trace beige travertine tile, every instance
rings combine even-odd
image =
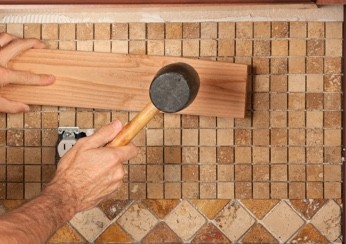
[[[325,37],[325,32],[324,23],[322,22],[308,22],[308,37],[311,38],[321,38]]]
[[[282,201],[271,210],[263,219],[263,225],[267,228],[273,233],[275,237],[284,242],[288,240],[294,232],[295,233],[305,222],[296,214],[292,208]]]
[[[307,35],[307,23],[305,22],[290,22],[290,37],[293,38],[305,38]]]
[[[183,50],[182,53],[184,57],[198,57],[200,54],[200,41],[197,39],[185,39],[187,40],[183,40],[182,45]],[[226,52],[229,50],[222,50],[224,51],[224,54],[230,54]],[[231,53],[230,55],[232,55]]]
[[[272,37],[283,38],[287,38],[289,34],[289,27],[288,22],[272,22]]]
[[[274,56],[287,56],[288,54],[288,44],[289,44],[288,40],[272,40],[271,43],[271,55]],[[290,44],[291,46],[291,43]]]
[[[319,212],[315,214],[311,221],[312,224],[324,235],[328,238],[328,240],[332,242],[336,240],[339,236],[341,231],[340,228],[340,208],[333,200],[329,200]]]
[[[196,23],[190,22],[192,23],[183,23],[183,38],[186,39],[190,39],[199,38],[200,36],[200,23]],[[228,33],[227,31],[228,31],[227,27],[225,27],[225,32]]]
[[[20,38],[23,38],[24,36],[24,31],[23,27],[24,28],[23,24],[7,24],[6,27],[6,32],[10,34],[14,35]]]
[[[251,215],[239,204],[235,199],[228,204],[226,206],[219,214],[215,219],[214,222],[217,227],[219,227],[232,242],[236,242],[248,229],[249,227],[253,225],[255,221]]]

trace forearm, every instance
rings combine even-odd
[[[64,189],[53,185],[47,187],[40,196],[37,197],[15,210],[1,216],[0,217],[0,229],[1,243],[45,243],[50,236],[61,226],[67,221],[71,219],[75,213],[74,209],[69,207],[72,199],[68,199],[70,194],[64,194],[63,190]]]

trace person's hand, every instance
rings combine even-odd
[[[25,51],[31,48],[44,48],[45,46],[43,43],[36,39],[21,39],[7,33],[0,33],[0,88],[8,84],[40,85],[49,85],[55,82],[55,77],[51,75],[41,74],[34,74],[29,72],[12,70],[7,68],[7,65],[10,60]],[[0,112],[10,113],[25,112],[29,111],[29,106],[23,103],[8,100],[0,96]]]
[[[59,163],[55,177],[53,179],[46,189],[46,194],[55,195],[56,198],[63,197],[68,197],[68,204],[70,205],[72,214],[85,210],[95,206],[102,201],[108,199],[120,186],[125,173],[123,167],[122,162],[129,160],[138,154],[137,148],[132,144],[116,148],[104,147],[107,143],[110,143],[122,128],[121,121],[116,121],[104,127],[103,127],[92,135],[78,140],[76,144],[63,156]]]

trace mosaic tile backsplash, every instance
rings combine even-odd
[[[125,164],[128,173],[122,187],[111,201],[76,217],[54,235],[50,242],[99,242],[124,243],[129,242],[160,243],[164,240],[173,243],[189,242],[196,243],[225,243],[241,241],[245,243],[276,243],[289,241],[300,243],[309,240],[319,243],[340,242],[341,175],[342,87],[342,22],[204,22],[200,23],[119,23],[75,24],[0,24],[0,31],[6,31],[21,37],[33,37],[43,39],[48,48],[70,50],[175,56],[248,64],[251,68],[250,87],[246,119],[241,119],[165,114],[159,114],[133,141],[140,149],[139,156]],[[98,128],[115,119],[120,119],[124,124],[134,116],[135,112],[42,106],[32,106],[29,113],[12,115],[0,114],[0,195],[3,211],[38,194],[55,173],[57,159],[56,148],[59,126],[77,126],[83,129]],[[277,223],[288,223],[284,228]]]

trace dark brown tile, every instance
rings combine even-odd
[[[167,200],[159,199],[157,200],[144,200],[142,201],[151,211],[155,213],[155,214],[158,218],[163,219],[180,203],[180,200]]]
[[[26,165],[25,168],[25,173],[24,178],[25,182],[41,182],[41,166],[39,165]]]
[[[198,244],[205,243],[231,243],[229,239],[217,228],[212,224],[210,223],[206,225],[199,230],[191,242],[192,243],[200,243]]]
[[[183,243],[183,242],[179,236],[173,231],[163,222],[161,222],[156,226],[143,238],[141,242],[146,244],[153,243],[173,243],[171,244]]]
[[[245,235],[242,239],[241,243],[279,243],[279,242],[263,225],[259,224],[254,224],[250,229]]]

